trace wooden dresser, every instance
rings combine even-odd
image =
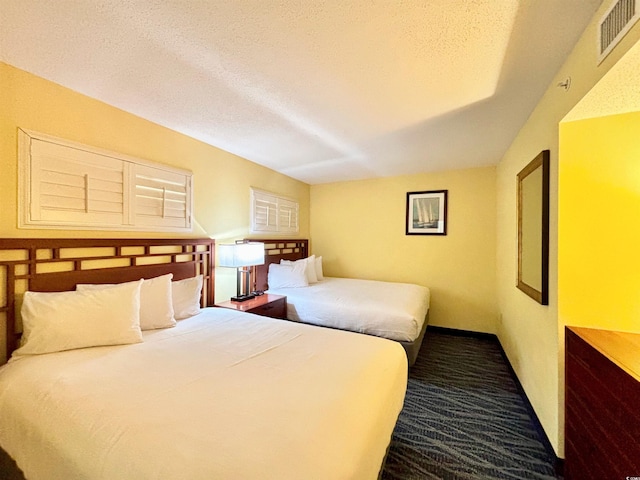
[[[566,328],[565,448],[564,476],[568,480],[587,479],[608,480],[640,477],[640,334],[636,334],[572,327]]]

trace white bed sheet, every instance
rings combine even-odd
[[[418,337],[424,323],[430,300],[430,292],[428,288],[414,284],[398,283],[334,277],[325,277],[322,281],[305,287],[295,288],[269,289],[268,293],[287,295],[287,316],[289,320],[373,335],[399,341],[412,342]]]
[[[325,329],[213,307],[169,329],[144,332],[144,342],[135,345],[101,347],[19,358],[0,368],[0,446],[14,458],[29,480],[76,479],[134,480],[151,479],[308,479],[376,479],[405,396],[407,377],[406,355],[399,344],[378,338]]]

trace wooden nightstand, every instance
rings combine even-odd
[[[287,307],[286,296],[270,294],[265,294],[243,302],[226,301],[215,305],[218,307],[227,308],[269,317],[281,319],[286,319]]]

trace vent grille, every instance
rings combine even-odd
[[[598,47],[599,55],[599,63],[608,55],[635,23],[640,16],[638,9],[638,0],[618,0],[607,12],[604,16],[599,25],[599,43]]]

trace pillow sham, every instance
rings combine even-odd
[[[319,281],[324,280],[323,268],[322,261],[322,256],[318,256],[315,260],[315,269],[318,282]]]
[[[294,261],[286,260],[281,260],[280,264],[283,265],[304,264],[305,272],[308,284],[317,283],[318,280],[315,268],[315,255],[302,259]]]
[[[200,303],[201,293],[203,285],[203,275],[197,275],[199,276],[171,282],[172,296],[172,300],[174,312],[174,316],[176,320],[184,319],[201,313]]]
[[[304,287],[309,286],[305,272],[305,263],[296,263],[289,265],[273,263],[269,265],[268,276],[268,283],[269,289]]]
[[[147,330],[172,327],[176,325],[172,300],[172,291],[171,282],[173,275],[172,273],[149,279],[144,279],[142,285],[140,293],[140,326],[141,330]],[[113,286],[113,284],[78,284],[75,289],[79,291],[88,290],[97,290]]]
[[[142,342],[142,336],[139,323],[140,315],[140,293],[142,280],[98,290],[59,292],[25,292],[21,311],[23,326],[23,335],[20,347],[12,355],[42,354],[88,347],[137,343]]]
[[[311,255],[305,259],[307,266],[306,273],[310,284],[319,282],[318,281],[315,265],[315,259],[316,259],[315,255]]]

